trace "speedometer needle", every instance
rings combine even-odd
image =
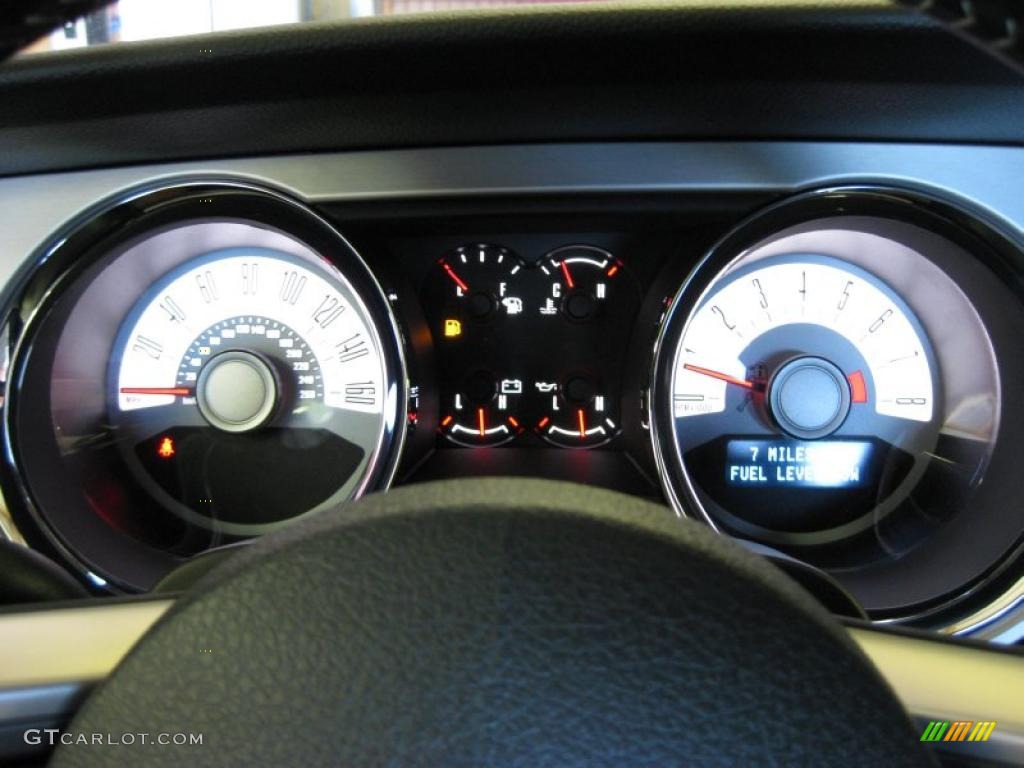
[[[165,395],[180,396],[186,397],[193,395],[193,389],[182,387],[123,387],[119,390],[121,394]]]
[[[758,383],[748,380],[742,379],[723,373],[691,364],[684,364],[684,369],[713,378],[751,390],[758,390],[762,388]]]

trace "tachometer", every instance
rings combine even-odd
[[[770,546],[828,571],[853,593],[873,616],[905,620],[953,614],[955,605],[1012,558],[1021,527],[1008,490],[1016,484],[1015,453],[1022,415],[1015,399],[1000,397],[1018,369],[1017,339],[1024,324],[1021,303],[999,271],[1005,254],[1017,253],[1001,236],[947,203],[901,191],[853,188],[806,194],[770,207],[722,238],[671,299],[657,344],[650,401],[653,446],[666,495],[680,513],[698,515],[722,532]]]
[[[927,347],[918,323],[905,305],[887,286],[857,267],[824,256],[790,256],[755,265],[718,286],[695,313],[683,337],[674,380],[673,395],[678,417],[725,411],[728,385],[765,393],[769,375],[774,377],[767,406],[776,424],[795,437],[816,438],[831,434],[841,426],[851,406],[866,405],[879,415],[928,423],[932,418],[935,385]],[[845,373],[826,358],[806,356],[811,348],[842,361]]]
[[[757,261],[719,280],[693,313],[678,343],[671,381],[675,437],[693,478],[722,513],[765,531],[816,532],[861,521],[905,484],[917,457],[934,448],[939,430],[932,417],[937,389],[930,345],[913,313],[888,286],[855,265],[822,255],[790,254]]]

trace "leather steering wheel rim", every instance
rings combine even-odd
[[[774,567],[707,529],[654,504],[609,491],[549,481],[500,478],[446,481],[393,490],[303,520],[261,540],[205,577],[160,620],[78,711],[69,734],[202,734],[202,745],[62,745],[52,765],[249,766],[294,764],[507,766],[766,765],[920,766],[933,764],[887,684],[841,628],[809,595]]]

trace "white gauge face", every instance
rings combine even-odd
[[[128,463],[145,489],[186,520],[222,533],[245,536],[265,533],[295,517],[360,494],[374,471],[384,440],[396,423],[397,393],[390,381],[379,334],[361,299],[347,280],[334,269],[267,248],[239,248],[215,252],[187,263],[157,282],[123,324],[111,366],[111,416]]]
[[[703,508],[737,526],[753,524],[764,536],[831,530],[860,531],[921,475],[939,434],[937,395],[931,348],[916,318],[891,288],[861,268],[828,256],[797,253],[768,257],[736,266],[710,286],[691,314],[677,342],[671,373],[671,410],[676,447],[683,469]]]
[[[932,421],[935,398],[931,365],[918,327],[889,290],[860,270],[834,260],[796,258],[764,264],[723,279],[722,284],[705,297],[687,325],[677,351],[672,381],[673,411],[676,419],[718,413],[726,409],[728,390],[749,385],[751,379],[750,360],[744,360],[744,352],[765,334],[792,326],[817,326],[843,339],[857,351],[866,369],[842,371],[848,378],[854,403],[866,402],[880,415],[920,422]],[[785,334],[775,334],[784,344]]]
[[[194,387],[204,365],[220,351],[246,348],[249,340],[258,339],[279,349],[282,360],[295,376],[300,401],[321,395],[327,407],[378,415],[384,411],[386,375],[378,336],[354,293],[340,275],[322,273],[284,255],[258,250],[192,263],[159,289],[139,312],[126,334],[117,377],[117,407],[122,411],[169,406],[178,401],[178,392]],[[205,341],[193,350],[193,343],[200,338]],[[218,332],[206,332],[226,323]]]

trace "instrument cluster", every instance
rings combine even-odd
[[[984,590],[996,591],[1019,572],[1023,525],[1014,505],[1015,458],[1024,432],[1024,407],[1007,394],[1024,375],[1019,245],[955,204],[905,190],[851,187],[823,190],[751,206],[683,205],[670,199],[630,201],[611,213],[606,203],[573,200],[501,210],[454,201],[447,212],[413,204],[383,217],[329,203],[316,207],[253,184],[198,179],[126,195],[58,234],[48,258],[27,273],[7,311],[7,332],[15,342],[7,393],[3,493],[29,539],[105,590],[144,592],[196,554],[247,541],[308,514],[390,485],[463,475],[538,475],[600,485],[669,502],[676,512],[832,575],[876,618],[948,626]]]
[[[423,292],[424,309],[434,334],[440,371],[441,407],[439,430],[446,440],[460,446],[487,447],[503,445],[530,433],[560,448],[591,448],[608,443],[620,432],[621,374],[632,324],[640,302],[640,291],[619,257],[591,245],[564,245],[544,255],[540,261],[528,267],[517,254],[502,246],[487,244],[462,245],[441,257]]]

